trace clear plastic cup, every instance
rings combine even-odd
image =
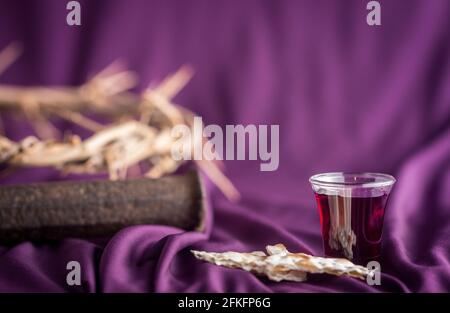
[[[332,257],[344,257],[358,264],[366,264],[370,261],[379,259],[381,252],[381,243],[384,215],[390,192],[396,180],[393,176],[379,173],[349,173],[336,172],[313,175],[309,180],[314,191],[319,213],[323,241],[324,255]]]

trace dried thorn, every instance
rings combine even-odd
[[[82,127],[93,132],[97,132],[102,130],[105,129],[105,126],[77,112],[65,110],[55,110],[53,113],[58,116]]]
[[[165,97],[170,100],[174,98],[187,84],[191,79],[194,73],[194,71],[192,67],[188,65],[183,65],[173,74],[164,79],[155,90],[157,92]]]
[[[164,114],[171,122],[173,126],[184,123],[184,118],[179,109],[174,105],[164,96],[154,91],[146,90],[144,93],[144,98],[150,103]]]
[[[130,71],[124,71],[112,75],[108,77],[102,78],[99,80],[99,84],[101,85],[104,92],[107,96],[111,96],[122,92],[130,89],[136,86],[138,80],[136,74]]]
[[[91,80],[94,79],[101,79],[109,76],[126,70],[126,65],[124,60],[120,59],[116,59],[99,72],[93,76]]]
[[[21,44],[17,42],[12,42],[14,43],[11,43],[5,48],[1,51],[0,52],[0,74],[4,72],[12,63],[14,63],[22,53],[22,46]]]
[[[43,114],[36,110],[31,111],[27,109],[24,109],[25,115],[30,122],[34,130],[39,138],[44,139],[54,139],[58,138],[59,131],[53,125]]]
[[[205,160],[197,160],[196,163],[205,173],[211,180],[223,193],[229,200],[235,202],[239,201],[241,196],[239,192],[232,183],[217,167],[213,162]]]

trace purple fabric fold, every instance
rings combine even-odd
[[[366,24],[366,1],[146,1],[132,0],[82,1],[82,27],[68,27],[66,23],[65,1],[1,1],[0,6],[0,48],[15,40],[23,42],[24,55],[0,77],[0,83],[22,84],[78,84],[115,59],[122,58],[141,76],[140,89],[172,72],[187,62],[196,70],[195,78],[174,101],[197,112],[206,124],[280,124],[280,166],[276,172],[259,172],[259,161],[226,161],[227,174],[242,193],[242,202],[232,204],[214,188],[208,188],[208,218],[206,232],[186,232],[170,227],[150,225],[130,227],[105,240],[66,239],[54,244],[22,243],[12,247],[0,247],[0,292],[392,292],[427,292],[450,291],[450,4],[447,0],[382,1],[382,26],[370,27]],[[381,263],[381,286],[372,286],[352,278],[311,275],[305,283],[274,282],[243,271],[223,268],[198,261],[190,253],[191,249],[213,251],[262,251],[267,244],[284,243],[289,250],[319,255],[323,254],[318,214],[308,179],[312,174],[329,171],[371,171],[392,173],[397,179],[386,212]],[[26,169],[0,180],[2,184],[67,179],[48,169]],[[31,127],[17,115],[1,115],[7,137],[17,140],[33,133]],[[81,264],[82,286],[67,286],[66,263],[75,259]],[[57,121],[58,128],[80,132],[78,128],[67,122]]]

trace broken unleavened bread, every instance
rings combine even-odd
[[[340,258],[333,258],[317,257],[302,253],[290,253],[283,244],[277,244],[275,245],[268,245],[266,248],[267,254],[262,251],[258,251],[246,253],[232,252],[231,251],[220,253],[190,250],[196,258],[202,260],[224,267],[242,269],[260,275],[265,275],[271,280],[276,281],[280,281],[284,280],[301,282],[306,280],[308,273],[325,273],[338,276],[345,275],[365,280],[368,277],[374,276],[374,272],[362,266],[356,265],[346,259]]]

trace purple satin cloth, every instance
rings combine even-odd
[[[123,58],[140,76],[140,88],[157,81],[187,62],[195,68],[195,77],[176,98],[176,102],[197,112],[207,124],[280,124],[280,166],[276,172],[260,172],[258,161],[226,161],[227,174],[242,193],[242,202],[233,205],[214,188],[209,193],[209,220],[205,233],[187,232],[164,226],[139,226],[127,228],[105,241],[69,239],[53,244],[22,243],[12,247],[0,247],[0,292],[376,292],[380,291],[425,292],[450,291],[450,4],[449,0],[382,1],[382,26],[370,28],[366,23],[366,1],[142,1],[134,0],[82,1],[82,27],[66,26],[66,1],[5,1],[0,1],[0,48],[17,39],[23,43],[24,53],[17,62],[0,76],[0,83],[28,85],[79,84],[117,58]],[[381,264],[381,286],[371,286],[353,278],[311,275],[305,283],[273,282],[239,270],[226,269],[198,261],[189,253],[191,249],[214,251],[262,251],[267,244],[283,243],[292,251],[322,255],[322,246],[318,214],[308,179],[312,174],[329,171],[373,171],[393,174],[397,179],[386,213]],[[2,180],[2,184],[62,179],[56,172],[44,169],[19,170]],[[33,133],[30,126],[17,116],[2,116],[7,136],[17,140]],[[71,287],[66,284],[66,263],[73,260],[81,263],[82,286]],[[56,125],[62,129],[82,130],[59,120]]]

